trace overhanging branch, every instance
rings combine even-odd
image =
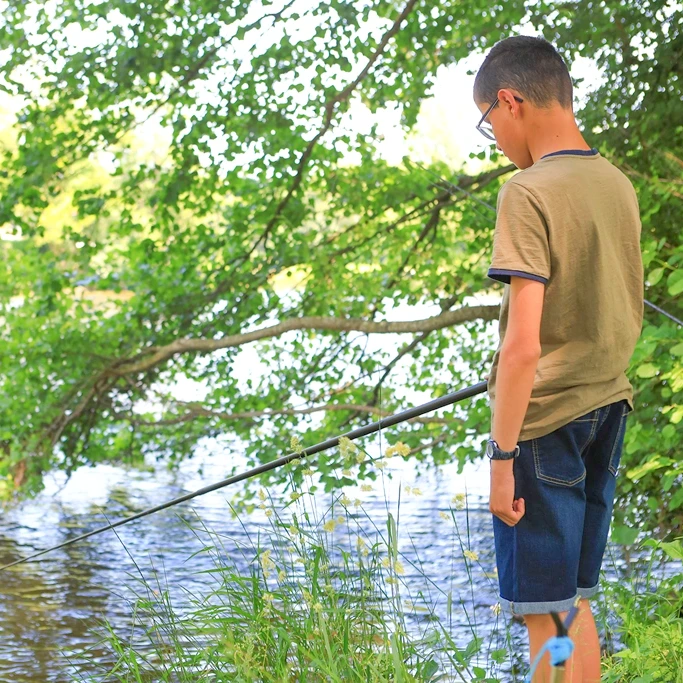
[[[185,423],[202,417],[218,419],[222,421],[251,420],[287,415],[304,415],[318,412],[349,411],[356,413],[366,413],[380,417],[384,417],[394,414],[389,410],[382,409],[376,406],[349,404],[327,404],[303,408],[254,410],[231,413],[209,409],[199,404],[177,402],[187,410],[183,414],[161,420],[149,421],[135,418],[117,412],[115,416],[121,418],[138,427],[149,427],[154,428]],[[432,416],[413,418],[407,422],[416,422],[424,424],[440,424],[445,425],[463,421],[459,418],[441,418]]]
[[[409,321],[370,321],[362,319],[310,316],[289,319],[272,326],[244,333],[229,335],[219,339],[179,339],[165,346],[151,347],[145,351],[146,357],[134,362],[122,362],[110,370],[111,374],[120,376],[147,371],[177,355],[191,353],[209,353],[224,349],[238,347],[257,340],[278,337],[290,331],[303,330],[331,331],[344,332],[356,331],[372,334],[393,334],[429,332],[476,320],[494,321],[498,319],[500,309],[499,305],[464,306],[429,318]]]

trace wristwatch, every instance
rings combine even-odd
[[[492,439],[488,439],[485,452],[490,460],[508,460],[517,457],[520,451],[519,445],[516,445],[514,450],[510,451],[504,451],[500,449],[496,441]]]

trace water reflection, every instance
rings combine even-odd
[[[131,606],[140,576],[170,590],[173,603],[181,605],[187,590],[200,595],[210,583],[212,576],[198,573],[213,566],[209,554],[197,552],[204,542],[198,519],[209,529],[221,535],[225,553],[247,572],[251,554],[243,549],[269,537],[270,522],[261,510],[240,519],[232,519],[228,502],[235,490],[222,490],[210,494],[44,556],[37,561],[4,571],[0,607],[0,680],[27,683],[79,680],[76,654],[86,648],[104,665],[111,654],[97,644],[96,626],[105,618],[118,630],[130,629]],[[385,488],[377,481],[371,494],[352,487],[346,494],[363,501],[363,510],[349,519],[352,534],[338,533],[334,542],[350,549],[359,530],[371,539],[385,530],[388,509],[398,518],[399,543],[408,589],[403,597],[419,605],[437,606],[437,614],[445,620],[448,592],[458,608],[453,611],[452,633],[457,643],[465,645],[471,637],[471,621],[492,649],[504,646],[503,621],[489,609],[496,603],[496,580],[485,576],[494,569],[493,539],[490,517],[482,497],[487,494],[488,469],[483,462],[458,474],[455,463],[418,477],[413,465],[396,457],[385,471]],[[0,560],[3,564],[178,496],[230,475],[218,458],[207,456],[201,459],[203,477],[196,476],[196,460],[174,475],[165,470],[132,473],[109,466],[82,469],[62,488],[63,481],[55,477],[40,497],[6,513],[0,525]],[[474,591],[468,577],[454,525],[438,514],[449,509],[453,495],[468,491],[468,510],[455,513],[459,536],[465,546],[479,555],[473,569]],[[429,613],[417,610],[409,620],[418,633],[426,629]],[[330,504],[330,494],[316,494],[315,503],[319,513]],[[513,624],[512,634],[523,657],[523,629]],[[423,495],[405,495],[404,486],[419,487]],[[278,501],[282,492],[273,491],[271,496]]]

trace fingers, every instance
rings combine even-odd
[[[507,509],[505,510],[499,510],[491,509],[491,512],[502,521],[506,524],[511,527],[515,526],[525,514],[525,502],[523,498],[514,501],[512,510]]]

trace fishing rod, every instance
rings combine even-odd
[[[48,548],[0,567],[0,571],[28,562],[48,553],[71,545],[85,539],[134,521],[176,505],[277,468],[292,461],[322,452],[338,446],[341,437],[352,441],[430,412],[482,393],[487,389],[487,382],[481,382],[464,389],[446,395],[423,404],[381,419],[369,425],[355,429],[339,436],[331,438],[312,446],[264,464],[161,504],[78,536],[62,543]]]

